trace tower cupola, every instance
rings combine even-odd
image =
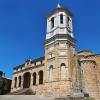
[[[72,17],[73,15],[72,14],[68,9],[63,7],[59,4],[58,4],[56,9],[47,16],[47,29],[46,40],[51,38],[55,36],[56,35],[61,34],[65,34],[63,35],[67,34],[73,38],[73,32]]]

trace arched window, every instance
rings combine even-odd
[[[49,73],[50,81],[53,81],[53,66],[52,64],[49,68]]]
[[[14,80],[15,84],[14,82],[14,88],[18,87],[17,86],[17,78],[16,76]]]
[[[60,67],[61,73],[61,80],[65,79],[66,73],[66,66],[63,62]]]
[[[60,24],[63,24],[63,14],[60,14]]]
[[[51,29],[54,28],[54,17],[52,17],[51,20]]]
[[[21,87],[21,76],[19,76],[19,87]]]
[[[36,72],[34,72],[33,75],[33,85],[36,85]]]
[[[43,71],[41,71],[43,70],[39,71],[39,84],[43,84]]]

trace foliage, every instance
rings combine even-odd
[[[0,79],[0,94],[4,94],[4,92],[6,92],[8,88],[7,87],[5,84],[4,80],[1,78]]]

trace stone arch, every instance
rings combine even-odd
[[[15,77],[14,80],[14,88],[18,87],[17,86],[17,77]]]
[[[36,72],[34,72],[33,75],[33,85],[36,85]]]
[[[26,72],[23,76],[23,80],[24,78],[23,83],[23,88],[29,88],[30,86],[31,74],[30,72]]]
[[[19,76],[19,87],[21,87],[21,76]]]
[[[66,73],[66,64],[64,63],[63,62],[60,66],[60,72],[61,80],[65,79]]]
[[[39,72],[39,84],[43,84],[43,71],[41,69]]]
[[[53,66],[52,64],[49,68],[49,75],[50,81],[53,81]]]

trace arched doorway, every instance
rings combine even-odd
[[[34,72],[33,75],[33,85],[36,85],[36,72]]]
[[[21,87],[21,76],[19,76],[19,87]]]
[[[41,71],[43,70],[39,71],[39,84],[43,84],[43,71]]]
[[[17,86],[17,77],[15,77],[14,81],[15,79],[14,88],[18,87]]]
[[[23,79],[24,77],[23,84],[23,88],[29,88],[30,86],[30,84],[31,74],[28,72],[24,74]]]

